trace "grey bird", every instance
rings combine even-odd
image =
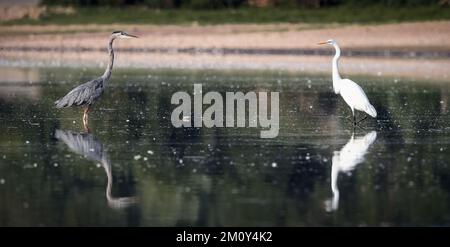
[[[121,31],[114,31],[111,35],[108,46],[109,58],[109,62],[104,73],[101,77],[95,79],[87,82],[78,86],[73,89],[63,97],[55,102],[56,108],[62,108],[74,106],[79,106],[83,107],[83,124],[86,131],[89,131],[88,124],[88,114],[91,109],[91,106],[100,98],[111,75],[112,70],[114,61],[113,41],[117,38],[137,38],[137,36],[131,35],[125,32]]]
[[[137,198],[133,196],[129,197],[114,197],[112,194],[113,180],[112,167],[107,155],[107,153],[103,146],[101,142],[96,139],[92,134],[88,133],[76,133],[66,130],[61,130],[57,129],[55,132],[55,137],[66,144],[72,152],[76,153],[91,161],[99,162],[104,169],[106,174],[107,180],[106,193],[106,197],[108,204],[111,208],[126,208],[138,202]]]

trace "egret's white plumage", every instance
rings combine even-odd
[[[336,94],[340,94],[349,107],[351,108],[355,123],[356,124],[355,118],[355,114],[354,110],[362,111],[375,118],[378,115],[375,109],[369,101],[365,93],[361,87],[350,79],[342,79],[339,74],[338,66],[338,62],[340,57],[341,51],[336,41],[332,40],[327,40],[329,41],[318,43],[321,44],[326,44],[333,45],[336,52],[332,62],[332,71],[333,89]]]
[[[355,169],[357,165],[364,161],[364,157],[367,153],[369,148],[375,141],[377,137],[377,131],[373,131],[368,133],[363,137],[354,137],[354,132],[350,139],[344,147],[339,151],[334,151],[332,159],[331,182],[331,187],[333,195],[332,200],[326,200],[326,211],[334,211],[338,209],[339,200],[338,177],[339,173],[349,173]]]
[[[340,89],[340,93],[345,102],[348,104],[354,113],[354,109],[365,112],[374,118],[378,115],[375,109],[371,104],[368,99],[365,93],[361,87],[350,79],[341,79],[339,83]]]

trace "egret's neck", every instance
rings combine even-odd
[[[115,40],[115,37],[111,37],[109,41],[108,47],[109,57],[109,61],[106,69],[102,77],[104,80],[105,81],[109,80],[109,79],[111,75],[112,70],[114,61],[114,53],[112,45],[113,45],[113,41]]]
[[[335,152],[332,158],[332,162],[331,177],[331,188],[333,193],[339,192],[338,191],[337,183],[339,171],[340,156],[340,154],[339,152]]]
[[[339,190],[337,184],[339,172],[340,154],[341,153],[335,153],[333,156],[332,161],[331,180],[331,187],[333,195],[332,204],[332,211],[337,210],[339,202]]]
[[[341,80],[341,78],[339,74],[338,65],[338,63],[341,53],[339,46],[336,44],[332,45],[334,46],[336,52],[332,62],[332,73],[333,87],[336,93],[340,92],[339,91],[337,83]]]

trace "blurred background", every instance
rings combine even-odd
[[[450,225],[450,113],[450,13],[449,0],[209,0],[42,0],[0,0],[0,153],[0,226],[331,226],[424,226]],[[170,121],[172,109],[171,96],[178,91],[192,92],[194,83],[202,83],[204,92],[280,92],[280,135],[273,139],[259,139],[260,128],[174,128]],[[54,101],[78,85],[101,75],[106,67],[108,56],[106,49],[111,32],[121,29],[140,38],[114,41],[115,57],[114,70],[106,91],[89,116],[92,133],[83,132],[80,108],[54,109]],[[330,46],[317,46],[318,41],[336,39],[343,50],[339,68],[342,76],[355,80],[363,89],[378,112],[377,119],[365,120],[360,128],[352,128],[348,120],[351,111],[340,96],[334,94],[331,81],[331,61],[335,50]]]
[[[253,23],[282,22],[326,22],[330,21],[345,22],[369,22],[378,21],[385,22],[407,20],[449,19],[448,8],[450,0],[308,0],[169,0],[31,0],[1,0],[1,21],[10,20],[20,20],[31,23],[25,20],[38,20],[44,23],[66,23],[89,22],[93,23],[113,20],[104,15],[114,14],[114,20],[138,23],[175,23],[196,21],[204,24],[215,23],[230,23],[249,22]],[[192,15],[192,11],[196,11],[196,15]]]
[[[129,59],[118,59],[116,66],[150,68],[186,68],[190,69],[207,68],[232,69],[275,69],[326,73],[329,69],[329,56],[334,53],[330,47],[316,46],[317,42],[333,38],[340,44],[347,60],[342,68],[345,73],[355,74],[384,75],[444,79],[448,78],[447,66],[450,47],[450,15],[449,0],[361,0],[200,0],[62,0],[22,0],[18,1],[2,0],[0,6],[0,31],[5,34],[0,39],[0,48],[3,52],[2,57],[5,64],[36,64],[65,66],[86,65],[102,68],[105,62],[102,53],[106,51],[105,43],[112,31],[122,30],[138,35],[140,39],[129,42],[116,42],[115,46]],[[422,57],[420,65],[412,58]],[[390,61],[372,58],[389,57]],[[425,67],[422,59],[427,59]]]

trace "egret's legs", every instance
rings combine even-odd
[[[368,116],[365,116],[365,117],[357,122],[357,124],[358,124],[368,118]]]
[[[366,129],[361,126],[357,124],[353,126],[353,132],[355,132],[356,127],[357,127],[363,131],[366,131]]]
[[[346,120],[353,124],[354,123],[353,116],[349,116],[345,117]]]
[[[356,115],[353,111],[352,114],[353,116],[346,117],[347,120],[353,123],[353,127],[355,128],[356,126],[363,130],[366,130],[360,126],[359,127],[359,123],[360,123],[369,117],[367,116],[366,116],[360,120],[358,121],[356,121]],[[352,118],[354,119],[351,119]]]
[[[83,118],[83,124],[85,131],[89,133],[90,131],[89,127],[88,126],[89,115],[88,115],[90,110],[90,106],[88,106],[84,109]]]

